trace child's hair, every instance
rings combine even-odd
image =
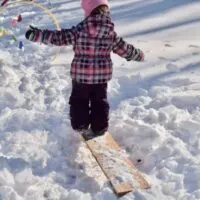
[[[106,5],[101,5],[97,7],[91,12],[90,16],[91,15],[100,14],[109,12],[109,7]]]

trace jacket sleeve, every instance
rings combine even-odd
[[[144,56],[143,52],[139,49],[135,48],[132,44],[129,44],[123,40],[123,38],[117,36],[116,32],[114,35],[114,40],[112,48],[113,52],[124,58],[128,61],[133,60],[138,61],[142,61]]]
[[[56,30],[43,30],[41,35],[40,42],[48,45],[49,44],[56,45],[56,46],[73,45],[75,42],[76,37],[77,33],[77,31],[76,27],[72,27],[71,29],[61,29],[60,31]]]

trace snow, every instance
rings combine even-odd
[[[144,63],[128,62],[116,55],[112,54],[114,69],[113,79],[109,82],[108,92],[110,105],[110,126],[109,131],[137,167],[151,184],[151,189],[144,191],[140,190],[123,196],[122,200],[200,200],[200,84],[199,56],[200,52],[200,2],[196,0],[178,0],[174,1],[150,0],[146,1],[138,0],[111,0],[110,5],[117,32],[129,42],[142,49],[146,55]],[[43,28],[52,28],[56,27],[46,12],[32,5],[16,4],[0,12],[0,26],[5,28],[23,42],[24,50],[18,49],[18,42],[14,42],[10,35],[0,37],[0,194],[1,200],[46,200],[113,200],[117,199],[106,179],[102,174],[87,148],[70,126],[68,99],[71,91],[71,82],[69,74],[70,63],[73,57],[72,48],[68,47],[57,48],[31,43],[24,38],[24,34],[30,24]],[[74,1],[66,0],[54,1],[40,0],[39,3],[49,8],[54,14],[60,23],[61,27],[67,28],[79,22],[84,17],[78,0]],[[10,21],[16,17],[22,13],[23,21],[13,28]],[[56,54],[56,61],[51,60]]]

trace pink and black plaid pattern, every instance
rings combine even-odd
[[[98,14],[90,16],[76,26],[69,29],[62,29],[61,31],[57,31],[43,30],[42,36],[36,40],[46,44],[52,43],[51,44],[59,46],[66,45],[73,45],[73,49],[75,53],[71,66],[71,75],[72,79],[77,81],[81,83],[92,84],[105,83],[111,79],[112,75],[112,63],[110,55],[112,51],[117,54],[127,59],[128,61],[131,60],[141,61],[143,57],[142,51],[138,49],[134,48],[134,46],[125,42],[122,38],[118,37],[114,29],[114,25],[111,20],[109,12],[102,14]]]

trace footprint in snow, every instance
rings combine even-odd
[[[180,70],[177,65],[170,63],[169,62],[166,66],[167,70],[171,72],[179,72]]]
[[[189,45],[190,48],[200,48],[200,46],[196,45]]]
[[[165,44],[165,47],[174,47],[170,44]]]
[[[193,52],[192,55],[195,55],[193,56],[198,55],[200,54],[199,52]]]
[[[166,61],[176,62],[177,60],[178,59],[173,59],[167,58],[160,56],[159,55],[158,59]]]

